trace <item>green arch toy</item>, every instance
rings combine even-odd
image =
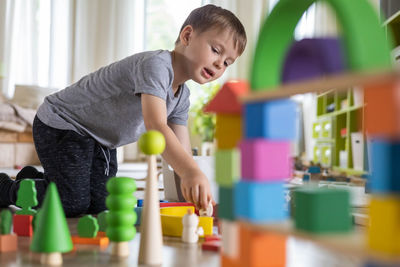
[[[325,0],[334,10],[341,25],[344,43],[344,50],[346,54],[350,70],[359,71],[374,69],[382,69],[391,67],[390,49],[390,42],[388,42],[375,10],[366,0]],[[251,76],[251,87],[253,91],[271,90],[280,84],[281,72],[286,53],[293,39],[293,32],[302,15],[316,0],[280,0],[268,17],[261,30],[255,52]]]

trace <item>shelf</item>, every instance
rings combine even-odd
[[[369,173],[367,171],[363,171],[347,168],[343,168],[336,166],[332,166],[333,170],[339,172],[344,172],[350,175],[360,175]]]
[[[398,79],[399,75],[398,71],[391,69],[386,69],[384,70],[368,71],[348,73],[341,74],[323,77],[302,82],[296,82],[284,84],[281,86],[273,88],[264,88],[267,90],[261,91],[252,91],[247,95],[240,98],[241,101],[245,103],[260,102],[274,99],[285,98],[296,95],[314,92],[321,93],[334,89],[337,91],[345,91],[356,85],[360,86],[368,84],[371,85]]]
[[[350,112],[355,110],[363,108],[363,106],[355,106],[351,107],[337,111],[332,112],[323,114],[318,116],[317,115],[317,119],[324,119],[324,118],[336,116],[341,114],[345,114],[346,112]]]
[[[400,23],[400,11],[397,11],[396,13],[391,16],[386,20],[385,21],[383,24],[385,26],[395,23]]]

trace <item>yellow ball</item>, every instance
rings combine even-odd
[[[154,130],[150,130],[145,133],[140,137],[139,142],[139,147],[142,152],[147,155],[161,154],[164,151],[166,143],[163,134],[158,131]]]

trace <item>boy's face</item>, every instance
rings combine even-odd
[[[187,26],[184,30],[189,27],[188,31],[183,33],[183,37],[189,37],[186,39],[180,41],[183,42],[187,41],[184,53],[187,60],[188,58],[187,71],[190,79],[194,80],[196,82],[202,84],[213,81],[221,76],[229,65],[233,64],[237,57],[239,56],[237,51],[234,47],[233,37],[230,31],[224,30],[211,30],[200,33],[196,33],[191,26]]]

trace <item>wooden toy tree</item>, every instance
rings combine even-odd
[[[107,214],[110,212],[107,210],[104,211],[98,214],[97,218],[99,226],[99,232],[106,232],[107,224],[107,219],[106,221]]]
[[[48,186],[45,197],[35,224],[35,230],[30,247],[31,251],[35,252],[42,253],[41,261],[43,264],[58,265],[62,264],[62,256],[61,254],[72,250],[73,246],[65,215],[55,183],[51,182]]]
[[[17,194],[17,198],[16,205],[22,208],[22,209],[17,211],[16,214],[25,215],[35,215],[36,211],[31,208],[38,205],[37,197],[37,193],[34,180],[30,179],[25,179],[20,182],[20,186]]]
[[[111,254],[121,257],[125,257],[129,255],[129,250],[128,241],[134,238],[136,233],[136,229],[134,225],[137,219],[136,214],[134,211],[134,207],[136,204],[136,199],[133,194],[137,188],[135,182],[132,178],[124,177],[114,177],[108,181],[106,187],[109,193],[110,193],[106,200],[106,205],[109,210],[110,211],[106,214],[107,224],[106,234],[112,243],[112,249]]]
[[[139,252],[139,264],[158,265],[162,264],[162,232],[159,206],[158,187],[157,176],[156,155],[162,153],[165,148],[165,138],[159,131],[150,130],[141,136],[139,140],[139,146],[142,152],[148,156],[148,173],[145,191],[144,205],[142,214],[140,247]]]
[[[77,227],[78,231],[78,235],[81,237],[93,238],[96,237],[97,233],[99,229],[99,225],[98,224],[97,219],[90,215],[87,215],[79,219]]]
[[[17,249],[17,237],[15,234],[11,234],[12,216],[11,210],[5,209],[0,212],[0,252],[7,252],[16,251]]]

